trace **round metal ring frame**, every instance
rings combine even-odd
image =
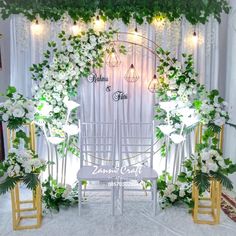
[[[157,43],[140,34],[136,33],[122,32],[117,32],[116,39],[110,42],[115,44],[118,43],[125,43],[141,47],[147,50],[152,53],[155,57],[155,66],[156,64],[156,58],[162,59],[161,58],[153,49],[152,49],[144,45],[126,40],[119,39],[120,34],[121,35],[124,35],[138,37],[142,39],[147,40],[147,42],[152,43],[155,48],[161,48]],[[100,158],[90,154],[87,155],[95,159],[103,161],[110,161],[103,158]],[[139,154],[125,159],[126,160],[134,159],[135,158],[143,154]],[[152,147],[150,147],[143,152],[147,152]],[[160,151],[160,148],[154,152],[154,154]],[[96,163],[86,160],[88,162],[96,165]],[[140,162],[146,161],[150,158],[145,158],[145,159]],[[159,140],[158,140],[153,144],[155,145]],[[79,150],[79,147],[75,146],[78,150]]]

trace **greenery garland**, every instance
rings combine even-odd
[[[43,19],[47,19],[56,21],[61,19],[64,14],[68,15],[75,21],[82,19],[83,21],[88,22],[98,13],[105,20],[121,19],[126,24],[130,23],[131,17],[135,19],[137,23],[141,24],[146,20],[150,23],[157,17],[164,17],[172,21],[179,19],[183,16],[192,24],[203,23],[207,23],[209,16],[212,16],[220,22],[221,14],[222,12],[229,13],[230,7],[227,0],[182,0],[115,0],[98,0],[94,1],[88,0],[8,0],[10,1],[0,0],[0,13],[4,19],[8,17],[12,14],[23,14],[31,21],[35,19],[39,16]]]

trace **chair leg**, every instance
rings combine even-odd
[[[156,214],[157,208],[156,210],[157,206],[157,184],[156,180],[157,179],[153,180],[153,190],[152,188],[153,196],[153,215],[156,216]]]
[[[79,180],[78,183],[78,211],[80,217],[81,215],[81,211],[82,197],[82,181]]]
[[[116,215],[115,214],[115,188],[114,183],[115,185],[114,179],[112,182],[112,191],[111,189],[112,193],[111,195],[112,199],[111,198],[112,205],[112,216]]]
[[[121,191],[121,197],[120,195],[121,199],[121,215],[123,215],[124,201],[124,182],[122,181],[119,183],[121,184],[121,188],[119,189],[121,189],[120,193]]]

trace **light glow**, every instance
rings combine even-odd
[[[98,14],[96,18],[94,21],[94,30],[97,31],[104,31],[105,27],[105,22],[101,19],[100,18]]]
[[[82,31],[82,30],[76,22],[74,22],[73,26],[71,28],[72,34],[75,36],[79,35]]]
[[[36,35],[40,35],[41,34],[43,29],[42,24],[39,24],[39,21],[36,19],[35,21],[31,23],[31,30],[32,34]]]

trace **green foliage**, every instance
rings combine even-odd
[[[219,172],[211,172],[212,177],[217,180],[220,181],[220,182],[226,189],[231,190],[233,189],[233,186],[231,181],[228,177],[223,174]]]
[[[26,186],[28,189],[35,190],[38,184],[40,184],[40,182],[38,177],[39,176],[33,173],[30,173],[26,174],[23,178],[23,182]]]
[[[200,172],[202,171],[197,171],[193,179],[195,185],[197,186],[201,193],[205,192],[210,186],[210,182],[209,175],[206,173]]]
[[[0,195],[3,194],[4,194],[10,190],[12,190],[20,179],[20,177],[18,176],[14,177],[6,177],[6,179],[2,182],[0,182]]]
[[[172,21],[179,19],[183,16],[192,24],[202,23],[206,23],[208,19],[211,15],[220,22],[221,12],[229,13],[230,7],[227,0],[216,1],[208,0],[155,0],[157,1],[151,0],[105,0],[107,1],[99,0],[95,1],[87,0],[33,0],[29,1],[21,0],[12,0],[10,1],[0,0],[0,4],[1,8],[0,12],[4,20],[12,14],[23,14],[31,21],[35,19],[38,15],[43,19],[53,20],[56,21],[62,18],[63,14],[67,14],[75,21],[81,19],[86,22],[89,22],[98,12],[103,20],[108,20],[121,19],[125,24],[129,23],[132,17],[135,19],[138,24],[142,24],[146,20],[150,23],[156,17],[164,17]]]
[[[10,85],[7,89],[6,96],[10,98],[12,98],[13,94],[16,92],[16,88],[11,86]]]
[[[42,184],[44,190],[43,194],[43,198],[42,198],[46,208],[47,209],[51,211],[54,210],[59,211],[61,206],[67,207],[71,206],[77,203],[78,199],[77,195],[78,195],[77,187],[71,190],[71,192],[67,195],[69,196],[65,196],[65,193],[68,191],[65,186],[58,184],[50,175],[48,179],[48,180],[42,183]],[[84,180],[81,184],[85,185],[88,183]]]

